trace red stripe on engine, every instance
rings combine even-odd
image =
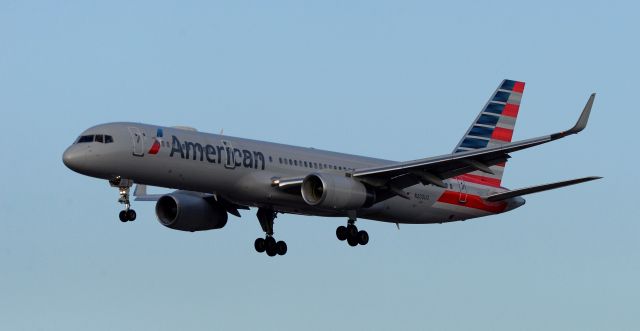
[[[454,178],[473,183],[478,184],[496,187],[500,187],[501,183],[500,179],[493,178],[477,175],[469,174],[465,174],[460,176],[454,177]]]
[[[513,92],[517,92],[522,93],[524,89],[525,85],[525,82],[515,82],[513,89]]]
[[[495,128],[492,134],[491,139],[494,139],[506,142],[511,142],[513,133],[513,130],[499,127],[495,127]]]
[[[468,194],[466,196],[466,202],[460,202],[460,192],[446,190],[438,199],[438,202],[444,203],[470,208],[481,210],[493,213],[499,213],[505,210],[507,205],[506,202],[490,202],[483,200],[480,196]]]
[[[512,117],[516,118],[518,114],[519,110],[519,105],[513,104],[506,104],[501,115],[506,116]]]

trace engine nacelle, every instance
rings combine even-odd
[[[316,173],[305,176],[301,188],[302,197],[307,204],[321,208],[341,210],[353,210],[364,207],[369,207],[375,203],[375,192],[369,189],[362,183],[349,177],[334,174],[320,173]]]
[[[155,208],[158,219],[160,223],[172,229],[186,231],[199,231],[215,229],[219,229],[225,226],[228,218],[228,215],[224,207],[215,202],[209,202],[200,196],[187,193],[176,192],[162,196],[157,202]]]

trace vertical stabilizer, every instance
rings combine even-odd
[[[497,146],[511,142],[515,126],[520,104],[524,89],[525,83],[511,80],[503,80],[499,86],[492,95],[454,150],[454,153],[471,150]],[[493,175],[486,172],[476,171],[465,175],[465,179],[482,184],[493,186],[500,186],[502,177],[506,163],[489,167]]]

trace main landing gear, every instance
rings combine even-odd
[[[274,220],[277,216],[277,212],[274,212],[273,209],[267,208],[258,208],[257,217],[263,230],[266,234],[265,238],[257,238],[254,243],[254,247],[258,253],[266,252],[268,256],[285,255],[287,251],[287,244],[283,241],[276,241],[273,235],[273,228]]]
[[[125,205],[125,209],[119,212],[119,218],[122,223],[123,222],[134,221],[137,215],[135,210],[131,209],[130,200],[130,189],[133,185],[133,181],[127,179],[123,179],[119,177],[117,177],[109,181],[110,185],[119,189],[119,197],[118,202]]]
[[[349,219],[347,226],[339,226],[336,230],[336,234],[337,238],[341,241],[347,241],[350,246],[354,247],[358,245],[366,245],[369,241],[369,236],[367,232],[363,230],[359,231],[355,225],[355,219]]]

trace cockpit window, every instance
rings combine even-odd
[[[113,143],[114,141],[113,137],[110,135],[84,135],[79,137],[76,143],[88,143],[92,142],[107,143]]]
[[[78,139],[78,143],[84,143],[93,142],[94,140],[95,135],[84,135],[86,136],[82,136]]]

